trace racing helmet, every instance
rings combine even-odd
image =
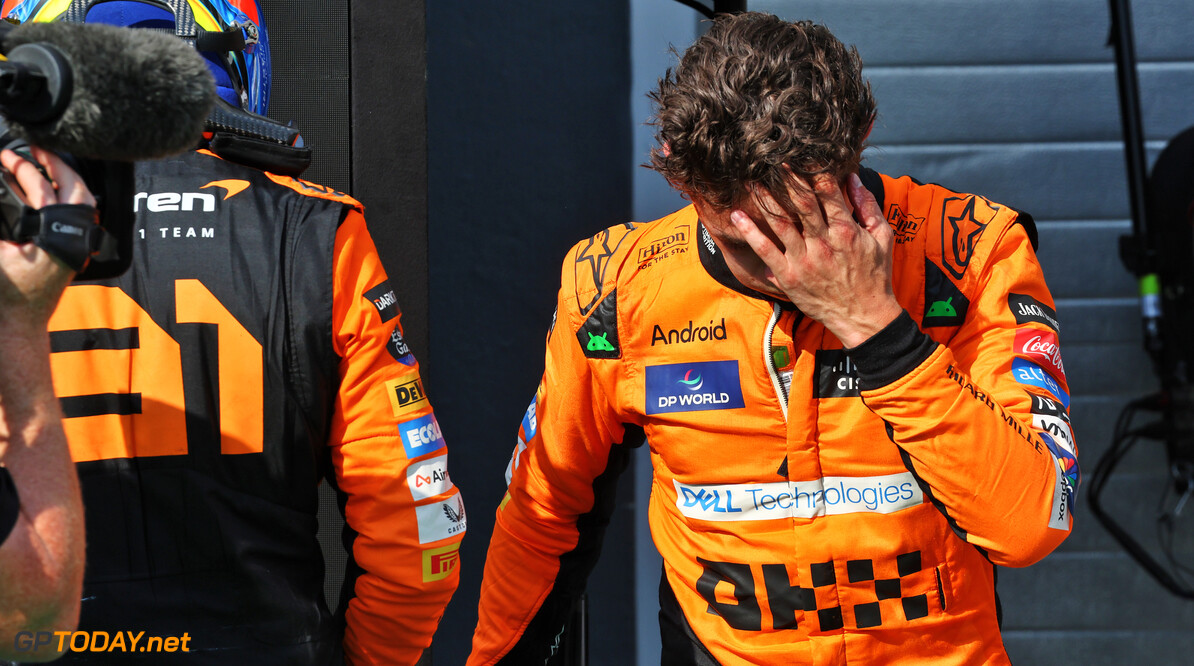
[[[271,72],[268,40],[258,0],[2,0],[0,16],[16,23],[60,21],[95,23],[169,31],[193,44],[206,60],[215,80],[219,96],[237,108],[264,116],[268,109]]]

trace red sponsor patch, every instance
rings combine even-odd
[[[1050,331],[1042,331],[1034,329],[1021,329],[1016,332],[1015,343],[1015,354],[1034,360],[1058,379],[1065,380],[1065,375],[1057,335]]]

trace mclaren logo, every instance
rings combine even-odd
[[[155,193],[139,192],[134,196],[134,212],[142,211],[142,202],[144,202],[144,210],[151,212],[190,212],[194,211],[211,212],[215,211],[215,196],[208,193],[188,192],[184,193],[170,192]]]
[[[199,189],[205,189],[213,187],[223,188],[226,192],[222,200],[226,200],[248,188],[250,184],[248,181],[237,179],[229,179],[210,182]]]

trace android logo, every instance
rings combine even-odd
[[[934,301],[931,305],[925,317],[957,317],[957,312],[951,304],[953,298],[951,297],[944,301]]]
[[[589,340],[586,347],[588,351],[616,351],[610,342],[606,339],[608,332],[600,334],[602,335],[596,336],[592,333],[588,333],[589,337]]]

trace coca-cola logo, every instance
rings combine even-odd
[[[1026,357],[1045,360],[1045,367],[1054,370],[1060,378],[1064,378],[1064,369],[1057,337],[1054,333],[1030,329],[1024,329],[1017,332],[1015,340],[1016,353]]]

